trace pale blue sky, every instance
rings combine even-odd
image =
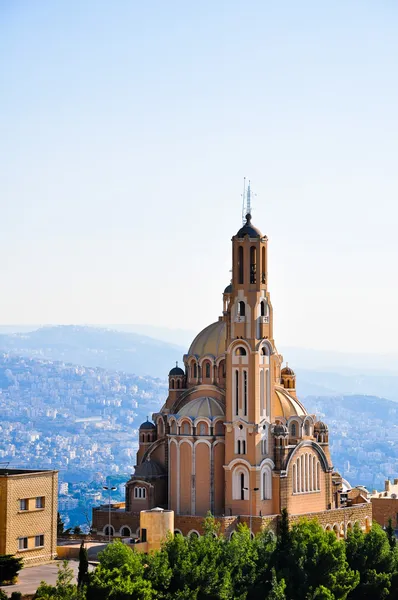
[[[398,4],[393,0],[280,1],[155,1],[1,0],[0,5],[0,238],[1,264],[0,323],[147,323],[198,330],[216,319],[221,309],[221,292],[229,280],[230,239],[240,226],[242,176],[250,177],[256,196],[252,220],[269,238],[269,284],[274,307],[276,340],[282,345],[378,352],[398,350],[397,220],[398,170]]]

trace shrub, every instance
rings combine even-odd
[[[11,600],[21,600],[22,598],[22,593],[18,591],[13,591],[11,595]]]
[[[12,555],[0,555],[0,584],[4,585],[16,583],[18,573],[23,566],[23,559],[16,557]]]
[[[8,596],[7,595],[4,591],[0,589],[0,600],[8,600]]]

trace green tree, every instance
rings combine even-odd
[[[135,552],[128,546],[119,540],[116,540],[107,545],[105,549],[98,554],[98,559],[102,568],[111,570],[115,568],[120,568],[125,565],[130,566],[134,569],[142,568],[142,556]]]
[[[48,600],[52,599],[57,600],[85,600],[84,590],[79,590],[77,586],[73,584],[74,576],[73,570],[69,566],[68,561],[64,560],[62,563],[58,565],[58,571],[56,585],[52,586],[43,581],[41,583],[36,592],[35,598],[42,600]]]
[[[23,559],[15,556],[11,554],[5,555],[0,555],[0,584],[11,584],[16,582],[19,571],[23,568]]]
[[[348,562],[351,568],[357,570],[360,578],[359,585],[349,595],[349,600],[382,600],[389,597],[392,577],[396,566],[393,552],[390,547],[387,535],[378,524],[374,523],[369,533],[364,534],[356,523],[354,529],[348,532],[346,543],[346,554]]]
[[[388,525],[386,528],[386,533],[391,550],[393,550],[396,548],[397,544],[396,540],[395,531],[392,525],[392,520],[390,517],[388,521]]]
[[[108,569],[100,564],[94,572],[89,575],[89,582],[86,591],[86,600],[151,600],[156,597],[149,581],[144,580],[143,575],[143,566],[141,570],[135,568],[131,564],[122,566],[118,568]],[[138,563],[134,566],[138,567]]]
[[[78,578],[78,587],[81,588],[87,583],[88,579],[88,554],[87,550],[84,545],[84,541],[81,542],[79,553],[79,557]]]
[[[287,586],[283,578],[278,582],[276,574],[274,567],[271,573],[271,588],[269,593],[266,597],[267,600],[286,600],[285,590]]]
[[[57,514],[57,536],[60,537],[65,531],[65,525],[63,521],[59,512]]]
[[[78,526],[74,526],[73,530],[73,534],[78,535],[82,534],[82,530],[81,527],[77,525]]]
[[[294,525],[289,533],[290,547],[283,549],[288,554],[284,562],[279,556],[277,563],[285,565],[279,576],[283,575],[286,583],[286,594],[289,599],[296,600],[319,598],[330,598],[336,600],[344,600],[350,591],[358,585],[359,577],[357,573],[349,567],[345,555],[345,549],[344,544],[338,541],[333,532],[325,532],[316,520],[308,520],[304,519]],[[281,544],[280,543],[276,551],[281,552]],[[323,587],[331,593],[325,596],[326,592]]]

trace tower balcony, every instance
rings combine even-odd
[[[238,315],[235,318],[235,323],[245,323],[246,321],[246,316]]]

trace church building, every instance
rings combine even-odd
[[[126,486],[125,512],[132,515],[158,506],[175,511],[175,526],[185,534],[190,527],[190,519],[196,523],[210,511],[217,518],[248,516],[253,519],[279,515],[285,507],[291,516],[341,510],[345,503],[344,483],[340,475],[334,471],[330,455],[328,427],[313,414],[309,414],[296,395],[296,374],[283,360],[277,349],[274,337],[273,314],[268,276],[268,238],[253,223],[249,212],[243,225],[232,238],[232,280],[222,294],[222,311],[217,321],[209,325],[195,337],[183,359],[182,366],[174,366],[168,374],[169,392],[162,408],[140,427],[136,469]],[[365,508],[362,514],[357,506],[358,515],[354,518],[364,524],[372,509]],[[337,518],[331,515],[322,521],[331,530]]]

